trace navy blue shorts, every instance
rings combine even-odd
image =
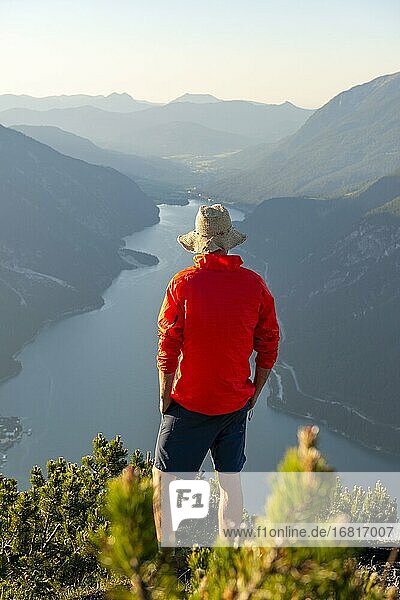
[[[246,460],[245,451],[245,440],[247,416],[249,408],[249,401],[239,410],[228,414],[218,415],[208,415],[188,410],[173,400],[162,417],[156,444],[154,466],[160,470],[175,473],[194,473],[198,472],[209,449],[210,451],[215,470],[221,472],[237,472],[241,471]]]

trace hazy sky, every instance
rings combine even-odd
[[[65,93],[107,94],[113,91],[127,92],[140,99],[167,101],[187,91],[195,93],[208,92],[225,99],[238,98],[277,103],[288,100],[305,107],[318,107],[342,90],[380,75],[400,70],[400,0],[78,0],[0,0],[0,93],[25,93],[40,96]]]

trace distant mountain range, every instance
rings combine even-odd
[[[43,323],[69,313],[102,305],[102,293],[123,268],[135,268],[141,264],[156,264],[157,258],[144,253],[124,250],[122,237],[159,221],[159,210],[131,179],[112,169],[88,164],[65,156],[21,133],[0,126],[0,189],[1,207],[0,230],[0,336],[2,341],[0,351],[0,379],[17,372],[20,364],[12,357],[38,330]]]
[[[276,105],[259,104],[245,101],[212,101],[205,103],[196,101],[176,101],[163,106],[157,106],[134,112],[125,113],[107,111],[94,106],[85,105],[71,108],[54,108],[47,110],[34,110],[30,108],[11,108],[0,112],[0,122],[7,126],[14,125],[39,125],[54,126],[86,138],[103,147],[123,152],[144,155],[166,156],[199,155],[210,156],[240,150],[252,144],[262,142],[273,142],[293,133],[305,122],[312,112],[287,103]]]
[[[210,94],[196,94],[186,93],[169,102],[170,104],[174,103],[183,102],[187,102],[199,104],[205,104],[219,102],[223,101],[214,96]]]
[[[377,447],[400,454],[400,407],[398,400],[400,385],[399,355],[400,317],[400,173],[384,177],[350,196],[328,200],[303,197],[283,197],[266,200],[254,209],[238,227],[249,235],[244,251],[257,257],[259,267],[263,272],[268,264],[268,281],[275,296],[282,325],[282,343],[276,371],[284,383],[284,394],[281,400],[277,389],[271,403],[283,410],[316,418],[353,439],[372,447]]]
[[[109,166],[132,178],[155,202],[166,202],[176,204],[187,204],[187,196],[186,191],[187,187],[194,184],[194,175],[188,167],[181,163],[168,159],[153,157],[142,157],[101,148],[87,139],[51,126],[38,126],[20,125],[13,128],[41,142],[66,155],[94,164]]]
[[[213,193],[229,201],[237,201],[257,204],[270,197],[305,194],[310,195],[337,195],[356,188],[366,181],[391,173],[400,167],[400,73],[383,76],[339,94],[312,115],[300,129],[290,137],[272,146],[246,149],[218,163],[220,182],[213,182]]]
[[[180,102],[186,102],[198,104],[204,104],[222,102],[231,102],[224,100],[220,99],[210,94],[200,94],[186,93],[167,103],[170,104]],[[246,100],[246,102],[258,105],[266,105],[264,103],[253,101]],[[287,102],[283,104],[291,104]],[[235,102],[239,102],[236,99]]]
[[[85,106],[92,106],[106,111],[119,112],[132,112],[146,109],[152,106],[157,106],[157,103],[136,100],[126,93],[113,93],[107,96],[101,95],[93,96],[84,94],[51,96],[43,97],[35,97],[27,95],[22,95],[6,94],[0,95],[0,111],[16,108],[30,109],[44,111],[54,109],[71,108]]]

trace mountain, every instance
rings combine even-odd
[[[282,341],[276,372],[282,379],[284,391],[283,398],[276,392],[272,404],[284,410],[313,417],[327,423],[331,428],[367,445],[400,454],[399,434],[400,420],[400,407],[397,401],[400,381],[398,341],[400,337],[400,174],[381,178],[350,196],[326,200],[307,197],[282,197],[263,201],[237,226],[248,235],[246,252],[259,258],[258,266],[264,272],[268,264],[268,280],[275,297],[282,328]]]
[[[187,102],[199,104],[204,104],[217,102],[221,102],[221,100],[214,96],[210,94],[196,94],[186,93],[171,101],[170,104],[174,103],[183,102]]]
[[[91,163],[111,167],[132,178],[156,201],[178,204],[187,203],[186,194],[186,188],[193,184],[193,174],[190,169],[182,164],[172,160],[155,157],[146,158],[101,148],[87,139],[51,126],[38,126],[20,125],[13,128],[39,141],[66,155]]]
[[[214,130],[195,123],[174,121],[161,122],[154,124],[151,120],[143,118],[135,119],[135,113],[126,114],[106,112],[92,107],[81,107],[74,109],[55,109],[48,111],[37,111],[14,109],[0,113],[0,121],[6,125],[22,124],[37,125],[48,125],[58,127],[66,131],[88,138],[101,146],[126,153],[135,153],[146,156],[161,156],[196,155],[200,154],[211,155],[240,149],[251,143],[251,140],[239,135],[227,132]],[[147,114],[148,110],[139,113]]]
[[[136,120],[153,125],[175,121],[196,123],[209,128],[251,138],[254,142],[261,141],[273,142],[293,133],[303,124],[313,111],[297,107],[289,103],[278,105],[259,104],[247,101],[237,100],[206,103],[180,102],[171,103],[162,107],[153,108],[135,116]]]
[[[173,121],[147,127],[144,132],[135,139],[127,140],[127,149],[141,154],[177,157],[184,155],[195,155],[206,156],[235,151],[251,144],[251,139],[239,134],[217,130],[192,122]]]
[[[65,314],[101,306],[103,302],[101,295],[123,268],[135,268],[141,264],[154,264],[158,259],[147,254],[125,250],[122,237],[159,221],[159,210],[131,179],[112,169],[93,165],[67,157],[20,133],[0,126],[0,315],[0,335],[2,342],[0,350],[0,379],[18,372],[20,365],[14,356],[45,322],[56,319]]]
[[[114,112],[131,112],[143,110],[152,106],[157,106],[157,104],[145,101],[140,101],[136,100],[126,93],[113,93],[107,96],[101,95],[94,96],[82,94],[74,95],[64,95],[41,97],[35,97],[27,95],[22,95],[6,94],[0,95],[0,111],[16,108],[28,109],[45,111],[55,108],[59,109],[86,106],[91,106],[99,108],[103,110]]]
[[[220,180],[213,190],[218,196],[234,201],[245,197],[247,202],[257,204],[269,197],[281,195],[324,195],[335,196],[356,188],[366,180],[372,181],[377,178],[393,172],[400,167],[400,73],[383,76],[339,94],[312,115],[294,135],[272,147],[261,149],[255,163],[253,149],[244,150],[228,160],[220,162]]]
[[[54,126],[87,138],[101,146],[126,153],[163,156],[190,155],[204,155],[209,156],[242,149],[247,146],[264,141],[273,142],[296,131],[305,121],[312,112],[287,103],[280,105],[265,105],[242,101],[222,101],[203,104],[188,102],[177,102],[162,106],[125,114],[105,111],[89,106],[41,111],[16,108],[0,112],[0,122],[7,126],[18,124]]]

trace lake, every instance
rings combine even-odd
[[[44,465],[48,459],[62,456],[71,461],[77,461],[91,450],[91,440],[100,431],[109,439],[119,433],[130,452],[137,448],[153,451],[160,418],[158,410],[158,377],[155,360],[157,348],[156,320],[167,283],[176,271],[193,264],[193,255],[185,251],[176,241],[177,234],[192,230],[199,202],[192,201],[186,206],[160,205],[160,223],[126,238],[128,248],[148,252],[159,257],[159,265],[131,271],[123,271],[104,294],[105,304],[101,309],[68,318],[44,328],[33,341],[24,348],[19,356],[23,366],[21,373],[0,386],[0,413],[4,416],[14,415],[21,417],[25,429],[31,429],[33,434],[23,436],[22,440],[7,452],[8,459],[2,470],[5,476],[17,477],[22,487],[26,486],[32,464]],[[295,445],[297,428],[309,420],[287,415],[268,407],[265,392],[257,403],[254,416],[248,427],[246,471],[273,471],[288,445]],[[362,447],[320,425],[320,446],[335,469],[346,471],[397,471],[399,459]],[[247,262],[244,243],[230,252],[242,255],[245,266],[253,267]],[[232,220],[240,220],[245,216],[239,210],[230,209]]]

